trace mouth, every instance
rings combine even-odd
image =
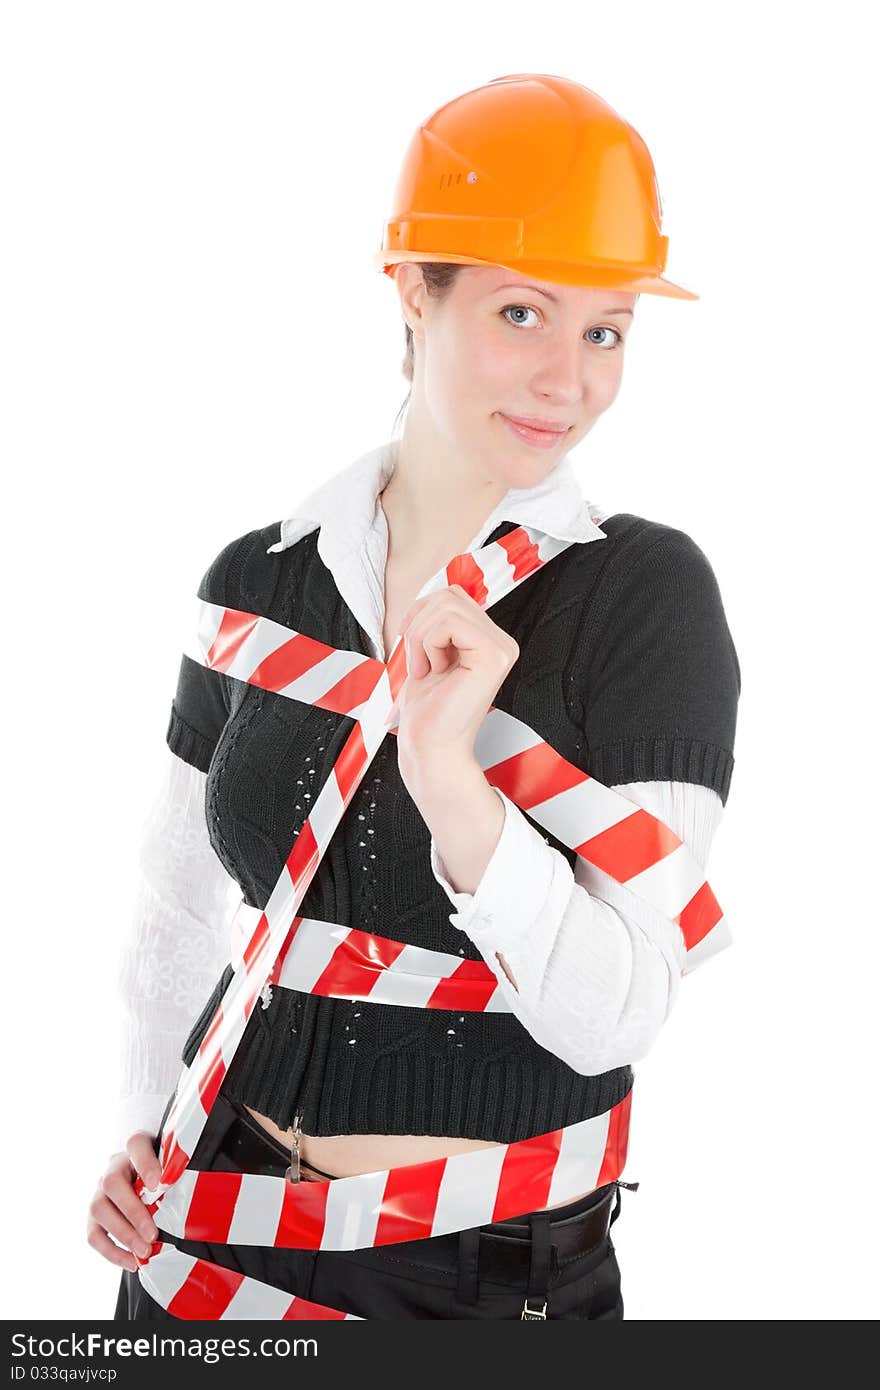
[[[519,417],[512,417],[498,411],[501,419],[519,438],[530,444],[545,448],[555,447],[570,431],[571,426],[555,425],[549,422]]]

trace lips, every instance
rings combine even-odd
[[[520,440],[530,446],[546,450],[555,449],[568,432],[569,427],[561,427],[555,424],[552,429],[544,428],[537,428],[518,419],[499,412],[499,417]]]
[[[515,417],[505,414],[505,418],[515,424],[544,433],[555,433],[562,434],[566,432],[569,426],[555,422],[534,417]]]

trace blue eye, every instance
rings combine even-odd
[[[504,315],[507,315],[510,310],[517,310],[534,313],[538,312],[530,306],[522,305],[508,305],[500,312]],[[508,319],[508,323],[513,321]]]
[[[588,330],[591,335],[597,333],[610,333],[614,335],[614,341],[611,349],[622,346],[624,339],[620,331],[614,328],[602,326]],[[537,314],[537,312],[533,307],[520,304],[512,304],[504,307],[500,312],[506,317],[512,311]],[[518,320],[515,326],[522,326],[522,320]],[[513,323],[513,319],[507,318],[508,322]],[[600,342],[596,345],[603,346]],[[591,338],[594,343],[597,341]]]
[[[615,341],[611,346],[614,348],[621,346],[623,342],[623,335],[616,329],[602,326],[590,330],[590,334],[597,333],[613,333],[615,336]]]

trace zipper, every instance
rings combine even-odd
[[[285,1173],[285,1178],[293,1183],[299,1183],[301,1179],[300,1164],[300,1144],[302,1113],[297,1113],[294,1118],[294,1122],[289,1131],[291,1135],[291,1162]]]
[[[300,1146],[302,1113],[297,1113],[295,1117],[293,1126],[289,1127],[289,1132],[291,1136],[291,1162],[285,1172],[285,1178],[294,1183],[298,1183],[302,1180],[300,1150]],[[324,1178],[334,1180],[337,1175],[325,1172],[306,1160],[306,1167]],[[313,1181],[316,1179],[307,1177],[306,1181]]]
[[[295,1111],[293,1125],[289,1126],[287,1131],[291,1138],[291,1160],[285,1172],[285,1179],[297,1185],[302,1181],[300,1146],[304,1110]],[[306,996],[302,1001],[297,994],[295,1001],[294,1016],[297,1020],[297,1026],[301,1034],[300,1043],[302,1047],[306,1034],[306,1022],[311,996]],[[311,1054],[312,1048],[310,1039],[309,1053]],[[316,1009],[319,1001],[316,997],[315,1002]],[[301,1098],[300,1105],[306,1102]]]

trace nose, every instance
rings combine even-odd
[[[568,407],[581,401],[586,385],[587,366],[581,342],[572,343],[560,341],[547,349],[533,383],[536,394],[559,407]]]

